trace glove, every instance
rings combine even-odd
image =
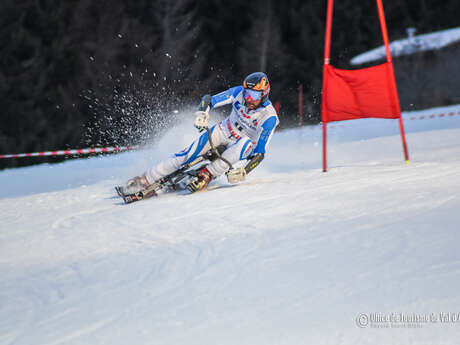
[[[204,111],[199,111],[195,112],[195,114],[196,117],[194,125],[199,131],[199,132],[203,131],[205,127],[208,127],[208,125],[210,117],[209,113]]]
[[[227,173],[226,173],[228,181],[231,184],[236,184],[236,183],[244,181],[246,177],[246,170],[243,168],[237,168],[229,170]]]
[[[257,167],[264,158],[264,154],[262,153],[257,153],[250,157],[248,157],[248,161],[250,158],[250,160],[244,168],[246,172],[247,173],[251,172],[255,167]]]

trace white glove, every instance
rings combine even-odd
[[[209,113],[204,111],[198,111],[194,113],[196,117],[194,125],[200,132],[204,130],[205,127],[208,127],[208,125],[210,117]]]
[[[243,168],[235,168],[230,170],[226,173],[228,181],[231,184],[235,184],[239,182],[244,181],[246,177],[246,170]]]

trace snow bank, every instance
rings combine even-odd
[[[454,43],[460,41],[460,27],[421,35],[419,35],[400,40],[396,40],[390,43],[390,49],[392,56],[396,56],[409,55],[418,52],[433,50],[437,50]],[[350,64],[357,65],[378,60],[386,59],[386,55],[385,46],[381,46],[379,47],[359,55],[351,59]]]

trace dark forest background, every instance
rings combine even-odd
[[[139,143],[176,120],[171,114],[174,110],[197,104],[202,94],[217,92],[240,83],[246,74],[261,70],[268,74],[272,85],[271,101],[281,101],[280,119],[282,127],[294,126],[297,110],[297,92],[299,84],[304,84],[304,123],[318,122],[322,71],[326,0],[301,1],[297,0],[272,1],[268,0],[199,1],[185,0],[109,0],[1,0],[0,8],[0,153],[17,153],[89,146]],[[408,110],[460,102],[458,46],[438,52],[431,52],[395,59],[395,67],[402,108]],[[349,68],[349,60],[354,56],[382,44],[375,1],[336,0],[335,4],[331,61],[336,67]],[[390,40],[406,37],[406,28],[413,27],[423,33],[460,26],[460,2],[456,0],[383,0]],[[0,168],[24,165],[57,159],[43,158],[39,160],[1,160]]]

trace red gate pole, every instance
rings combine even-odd
[[[404,127],[401,114],[401,110],[399,100],[395,78],[394,69],[392,61],[391,52],[389,46],[389,42],[382,0],[376,0],[377,4],[381,29],[385,46],[387,60],[389,68],[389,79],[391,83],[393,91],[393,98],[396,102],[395,107],[397,112],[399,116],[399,123],[402,141],[405,160],[406,164],[410,163],[408,151],[405,135]]]
[[[404,151],[405,161],[406,164],[410,164],[409,156],[408,151],[405,135],[404,127],[402,119],[402,116],[399,117],[399,122],[401,135],[403,146]]]
[[[331,34],[332,26],[333,4],[333,0],[328,0],[327,15],[326,27],[324,56],[323,75],[322,100],[322,117],[323,139],[323,172],[327,172],[327,109],[326,105],[327,75],[327,68],[330,63],[330,54]]]
[[[323,122],[322,124],[323,134],[323,172],[327,172],[327,123]]]
[[[303,124],[303,86],[301,83],[299,86],[299,97],[298,95],[299,100],[299,104],[298,119],[298,125],[300,128]]]

